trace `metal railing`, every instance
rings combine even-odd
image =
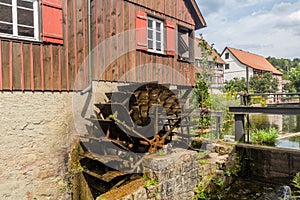
[[[281,104],[300,104],[300,92],[296,92],[292,93],[239,93],[240,97],[240,105],[248,106],[250,105],[257,104],[261,104],[268,105],[272,104],[276,105]]]

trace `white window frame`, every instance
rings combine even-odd
[[[28,0],[26,1],[30,1],[33,3],[33,7],[32,9],[19,6],[17,6],[17,0],[12,0],[12,5],[0,2],[1,5],[4,5],[12,7],[12,23],[8,22],[1,21],[1,19],[0,18],[0,23],[12,24],[13,26],[13,34],[1,33],[0,32],[0,37],[3,37],[17,39],[31,40],[35,41],[39,41],[40,37],[39,36],[39,11],[38,0]],[[18,8],[22,8],[21,9],[33,11],[33,21],[34,25],[32,26],[22,25],[18,24],[18,11],[17,13]],[[18,35],[18,25],[23,27],[34,28],[34,37],[26,36],[22,36]]]
[[[147,41],[148,51],[156,53],[164,53],[164,21],[154,18],[148,16],[147,19]],[[156,33],[158,30],[156,28],[156,23],[160,23],[160,36],[161,50],[158,50],[158,46],[157,48],[156,44],[158,42],[158,38],[156,38]],[[150,39],[153,43],[153,49],[149,49],[149,41]],[[153,28],[149,29],[148,24],[149,20],[153,21],[152,22],[152,27]],[[149,38],[148,33],[149,30],[152,31],[152,33],[153,39]]]

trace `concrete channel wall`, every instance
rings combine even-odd
[[[290,181],[297,172],[300,172],[300,151],[296,150],[278,148],[270,147],[259,146],[244,144],[237,144],[236,150],[241,159],[242,159],[246,162],[249,168],[248,170],[249,174],[248,175],[261,180],[273,182],[273,181],[280,182],[284,183]]]

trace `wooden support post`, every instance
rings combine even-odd
[[[216,139],[220,139],[220,128],[221,120],[221,116],[216,116]]]
[[[245,140],[245,135],[244,122],[245,114],[235,114],[234,118],[235,120],[235,141],[240,141],[244,142]]]

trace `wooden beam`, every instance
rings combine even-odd
[[[234,106],[229,107],[229,112],[235,113],[238,114],[258,113],[269,114],[273,114],[292,115],[300,115],[300,107],[298,106],[288,106],[288,105],[284,107],[260,107],[242,106],[238,106],[234,107]]]

